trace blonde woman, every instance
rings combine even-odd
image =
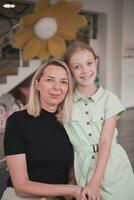
[[[72,86],[71,77],[68,68],[65,63],[59,60],[50,60],[43,64],[37,71],[33,77],[30,90],[29,102],[28,102],[26,110],[16,112],[8,118],[6,128],[4,142],[5,154],[10,176],[8,180],[7,187],[3,195],[2,200],[38,200],[41,198],[53,198],[55,197],[59,199],[64,196],[69,196],[74,197],[78,200],[80,199],[81,187],[74,185],[68,184],[69,180],[69,170],[73,163],[73,150],[66,133],[61,123],[68,121],[71,112]]]

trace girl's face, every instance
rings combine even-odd
[[[71,58],[69,63],[72,74],[76,82],[77,86],[84,86],[84,87],[92,85],[96,77],[97,73],[97,60],[95,59],[93,53],[86,49],[82,49],[84,50],[79,50],[74,53]]]
[[[36,82],[36,88],[40,93],[40,97],[41,107],[49,111],[51,108],[55,108],[53,109],[56,110],[58,105],[63,101],[67,93],[68,89],[68,75],[66,71],[63,67],[54,65],[49,65],[44,69],[43,74],[39,81]]]

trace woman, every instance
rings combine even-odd
[[[74,197],[78,200],[80,199],[81,187],[74,185],[67,185],[68,182],[69,170],[73,162],[73,150],[66,133],[61,123],[68,121],[71,110],[71,93],[72,95],[71,77],[68,69],[64,62],[57,60],[51,60],[41,65],[33,77],[30,90],[29,102],[28,102],[26,110],[16,112],[8,118],[5,132],[4,145],[5,153],[10,176],[6,189],[1,200],[25,200],[38,200],[42,197],[48,198],[49,197],[70,196]]]

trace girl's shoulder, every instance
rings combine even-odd
[[[118,106],[116,107],[120,106],[118,107],[122,106],[124,107],[122,104],[122,103],[119,97],[117,96],[119,95],[117,95],[111,91],[106,89],[103,89],[103,90],[100,100],[99,98],[100,101],[99,102],[103,104],[105,104],[105,106],[111,107],[116,106],[114,107]]]
[[[109,90],[105,88],[100,85],[99,85],[97,90],[96,93],[92,96],[93,100],[94,98],[97,103],[97,100],[100,100],[101,102],[105,101],[103,102],[107,101],[106,102],[109,100],[119,99],[117,95]]]
[[[106,98],[115,99],[119,99],[118,95],[117,95],[113,92],[107,89],[103,89],[104,91],[104,93],[103,93]]]

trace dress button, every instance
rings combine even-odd
[[[87,135],[92,136],[92,134],[90,133]]]
[[[89,114],[88,110],[87,112],[86,110],[85,114]]]
[[[88,125],[91,123],[89,122],[85,123]]]
[[[87,106],[87,103],[85,103],[85,106]]]
[[[93,154],[92,159],[95,159],[95,156]]]

